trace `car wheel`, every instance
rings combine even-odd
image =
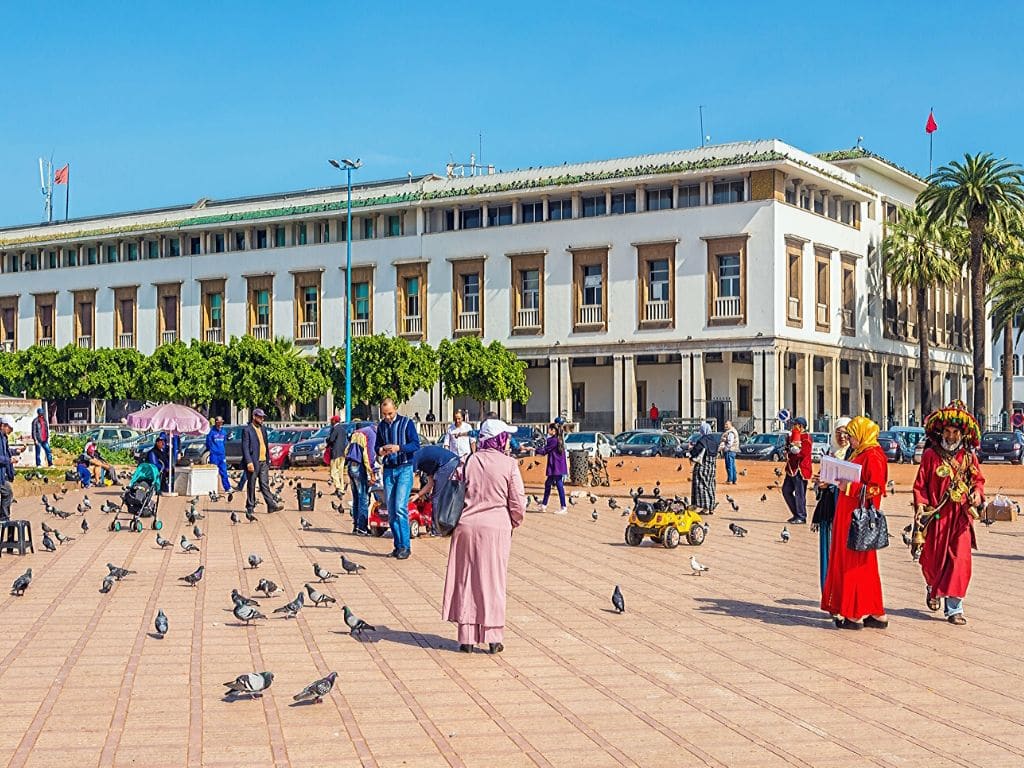
[[[628,525],[625,531],[625,543],[629,546],[639,546],[643,539],[643,532],[639,527],[632,525]]]
[[[694,522],[687,534],[687,540],[690,545],[695,546],[701,545],[705,539],[705,530],[703,526]]]
[[[680,542],[680,535],[678,530],[674,526],[670,526],[665,531],[663,535],[663,542],[665,547],[671,549],[676,548]]]
[[[419,522],[415,520],[409,521],[410,537],[414,539],[419,537],[420,533],[420,526]]]

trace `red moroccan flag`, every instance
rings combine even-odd
[[[925,129],[926,133],[930,134],[936,131],[938,127],[937,123],[934,117],[933,111],[930,111],[926,124]]]
[[[69,168],[69,164],[66,164],[64,167],[57,170],[54,175],[54,184],[60,185],[64,185],[68,184]]]

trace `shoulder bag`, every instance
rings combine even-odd
[[[866,551],[883,549],[889,545],[889,537],[886,518],[882,511],[874,507],[874,502],[866,499],[865,487],[862,487],[859,505],[853,512],[848,534],[847,547],[852,550],[859,551]]]
[[[444,536],[451,535],[457,526],[464,508],[467,485],[465,474],[469,457],[461,462],[459,467],[448,481],[450,485],[446,493],[442,495],[433,508],[434,521],[439,532]]]

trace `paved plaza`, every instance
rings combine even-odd
[[[626,547],[623,518],[601,497],[597,522],[583,498],[564,517],[531,513],[513,537],[505,653],[458,654],[454,627],[439,619],[448,540],[420,538],[407,562],[386,559],[391,540],[355,538],[324,496],[310,515],[315,530],[301,531],[292,489],[286,488],[287,511],[231,526],[228,503],[202,500],[200,555],[156,547],[153,531],[109,533],[97,507],[114,489],[92,493],[91,532],[81,536],[78,517],[45,520],[76,539],[48,554],[39,547],[39,498],[22,495],[13,512],[34,522],[37,553],[0,559],[0,763],[14,768],[56,766],[408,766],[582,766],[836,767],[845,766],[1019,766],[1024,764],[1024,693],[1021,566],[1024,522],[978,526],[979,549],[967,605],[968,627],[956,628],[925,609],[920,572],[898,540],[881,554],[882,579],[892,626],[886,631],[839,632],[818,608],[817,536],[802,527],[787,545],[778,538],[786,513],[768,464],[750,467],[733,494],[741,510],[730,510],[719,485],[723,513],[711,517],[709,539],[699,548]],[[294,621],[269,612],[313,582],[313,562],[339,572],[341,552],[367,567],[359,576],[343,576],[322,588],[378,628],[359,642],[345,631],[340,608],[305,608]],[[231,615],[231,588],[252,596],[261,576],[282,585],[284,595],[260,603],[270,619],[245,628]],[[224,700],[222,683],[248,671],[274,671],[274,685],[262,699]],[[673,460],[647,460],[643,475],[620,468],[622,486],[601,490],[625,498],[626,485],[661,476],[669,492],[685,483]],[[895,467],[897,494],[885,504],[895,532],[909,521],[908,494],[913,468]],[[192,538],[182,498],[161,500],[166,539]],[[292,695],[333,669],[338,684],[322,704],[295,704]],[[104,595],[98,592],[108,561],[137,571]],[[24,597],[6,596],[7,586],[30,565],[36,577]],[[166,613],[171,629],[163,640],[151,633],[158,607]],[[203,563],[207,577],[194,589],[177,580]],[[992,471],[991,491],[1022,472],[1010,467]],[[626,614],[614,614],[609,597],[617,583],[625,596]],[[690,575],[691,552],[711,568],[705,576]],[[745,540],[728,535],[730,520],[750,529]],[[72,510],[83,494],[73,490],[60,506]],[[264,558],[259,570],[244,567],[253,551]]]

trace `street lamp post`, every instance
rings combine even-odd
[[[340,163],[336,160],[330,158],[329,162],[334,168],[346,171],[347,179],[347,209],[346,232],[346,287],[345,296],[346,300],[345,317],[345,423],[351,422],[351,397],[352,393],[351,346],[352,340],[351,336],[352,322],[351,316],[352,300],[351,262],[352,250],[352,191],[351,172],[363,166],[359,159],[354,160],[342,159]]]

